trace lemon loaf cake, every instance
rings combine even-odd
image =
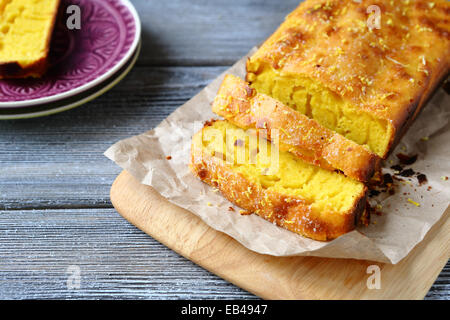
[[[256,146],[253,142],[257,136],[247,132],[227,121],[214,121],[206,124],[204,128],[192,138],[190,168],[201,180],[219,189],[227,199],[244,209],[245,213],[255,213],[269,221],[296,233],[316,240],[325,241],[333,239],[354,229],[365,209],[367,188],[362,183],[338,173],[326,170],[303,161],[288,152],[279,151],[278,158],[272,158],[271,143],[262,138]],[[259,149],[261,141],[266,143],[266,153]],[[239,159],[239,152],[244,156]]]
[[[445,0],[430,1],[420,0],[380,0],[370,3],[363,1],[323,0],[306,0],[295,9],[273,35],[268,38],[255,54],[248,59],[246,80],[261,93],[267,94],[359,144],[366,145],[379,156],[385,158],[442,80],[448,75],[450,62],[450,2]]]
[[[375,169],[379,167],[380,158],[366,148],[328,129],[297,111],[266,95],[258,93],[243,80],[233,75],[226,75],[215,99],[212,108],[214,112],[242,128],[262,129],[261,132],[267,139],[271,140],[271,131],[276,128],[279,141],[278,145],[281,150],[290,152],[308,162],[329,170],[340,170],[347,176],[366,183],[374,173]]]
[[[40,77],[44,74],[48,66],[48,56],[50,41],[59,5],[59,0],[0,0],[0,78]]]

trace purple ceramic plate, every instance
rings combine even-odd
[[[83,92],[105,81],[123,66],[131,57],[135,51],[139,42],[141,29],[139,17],[135,9],[128,0],[61,0],[59,14],[52,37],[50,52],[50,67],[45,76],[39,79],[26,79],[0,80],[0,108],[22,107],[60,100]],[[66,26],[66,8],[70,5],[78,5],[81,10],[81,30],[69,30]]]
[[[63,99],[58,100],[50,103],[46,103],[20,108],[15,107],[9,108],[0,108],[0,120],[10,120],[32,118],[45,116],[69,110],[73,108],[81,106],[106,92],[112,88],[124,78],[132,68],[137,60],[140,51],[141,43],[139,43],[137,50],[124,66],[105,81],[94,87],[79,94]]]

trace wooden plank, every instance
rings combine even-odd
[[[111,189],[111,201],[119,213],[136,226],[180,254],[229,281],[263,298],[272,299],[423,299],[438,275],[449,259],[450,251],[450,235],[448,231],[450,227],[450,209],[425,238],[406,258],[396,265],[346,259],[333,259],[310,257],[276,257],[258,254],[247,249],[230,237],[209,227],[193,214],[168,202],[149,186],[142,185],[124,170],[115,181]],[[369,276],[366,271],[368,266],[376,264],[381,270],[381,290],[369,290],[366,284]]]
[[[34,299],[38,298],[55,299],[67,298],[74,299],[233,299],[257,299],[257,297],[233,285],[184,258],[131,225],[113,209],[78,209],[58,210],[30,210],[0,211],[0,299]],[[447,299],[450,288],[450,264],[449,262],[429,292],[426,298],[439,299]],[[80,266],[81,273],[81,289],[68,290],[67,285],[67,268],[72,265]]]
[[[230,0],[224,1],[192,0],[131,0],[140,14],[142,25],[142,36],[143,42],[142,53],[137,64],[148,65],[230,65],[247,53],[252,47],[260,43],[275,31],[286,15],[294,9],[301,1],[297,0],[285,0],[281,1],[265,0]]]
[[[113,209],[73,209],[69,210],[40,210],[0,211],[0,299],[58,299],[64,298],[77,299],[98,299],[102,298],[119,299],[215,299],[221,298],[236,299],[257,299],[253,295],[240,289],[199,267],[190,261],[185,259],[140,231],[126,221]],[[80,288],[69,289],[67,285],[69,265],[80,267]]]
[[[224,71],[225,67],[137,67],[114,89],[97,99],[79,108],[48,117],[25,120],[9,121],[2,121],[0,127],[0,209],[55,208],[111,207],[109,199],[109,188],[115,177],[120,171],[116,165],[103,156],[103,152],[116,141],[152,129],[170,113],[194,95],[219,74]]]

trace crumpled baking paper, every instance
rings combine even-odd
[[[306,238],[276,226],[255,215],[239,215],[239,209],[224,198],[212,188],[198,180],[189,170],[190,149],[191,137],[202,128],[203,122],[212,118],[218,118],[211,110],[211,104],[224,76],[227,72],[244,78],[246,57],[244,57],[206,87],[198,94],[175,111],[153,130],[118,142],[105,151],[105,155],[131,174],[141,183],[151,186],[169,201],[192,212],[213,228],[229,235],[249,249],[259,253],[277,256],[307,255],[324,257],[361,259],[396,264],[410,252],[424,237],[429,230],[441,217],[449,205],[450,197],[450,180],[446,181],[444,177],[450,175],[450,97],[442,89],[438,90],[404,137],[385,164],[384,172],[395,173],[388,167],[399,162],[395,155],[400,152],[408,154],[418,154],[418,160],[411,166],[416,171],[426,174],[429,183],[419,186],[416,177],[406,178],[404,182],[398,182],[397,192],[393,195],[381,194],[377,197],[370,199],[381,205],[382,216],[372,215],[371,224],[348,233],[330,242],[320,242]],[[229,210],[230,205],[236,208],[234,212]],[[247,56],[251,55],[256,49],[252,49]]]

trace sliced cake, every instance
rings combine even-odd
[[[288,152],[277,150],[273,152],[274,147],[268,141],[238,127],[227,121],[208,122],[203,129],[192,138],[191,159],[190,167],[194,174],[208,184],[218,188],[227,199],[244,209],[246,213],[255,213],[265,219],[291,231],[316,240],[328,241],[354,229],[365,209],[367,189],[362,183],[338,173],[320,168],[304,161]]]

